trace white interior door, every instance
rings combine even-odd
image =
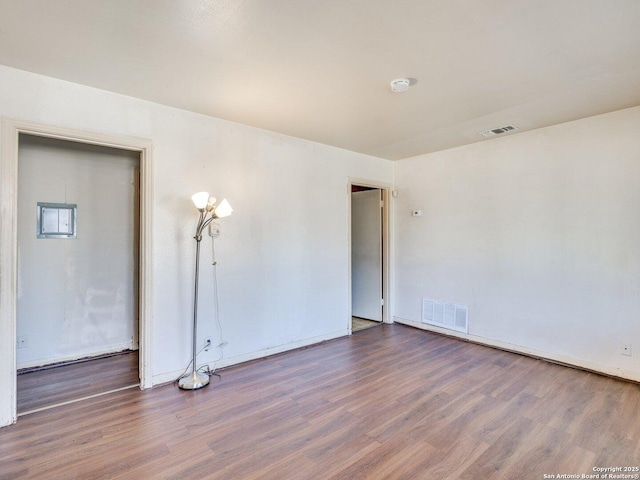
[[[356,192],[351,193],[352,252],[352,315],[358,317],[382,322],[382,226],[381,193],[379,189]]]

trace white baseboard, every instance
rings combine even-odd
[[[51,357],[41,358],[17,365],[17,369],[29,368],[50,365],[55,363],[68,362],[82,359],[88,357],[99,356],[134,349],[134,343],[130,341],[121,343],[104,346],[97,348],[88,349],[85,351],[78,351],[68,355],[62,355]]]
[[[640,375],[636,372],[628,371],[606,365],[590,362],[584,360],[526,347],[505,342],[489,338],[468,334],[461,333],[427,324],[397,317],[393,317],[395,322],[416,328],[466,340],[481,344],[538,358],[572,366],[590,371],[596,372],[633,381],[640,382]]]
[[[213,369],[214,367],[217,369],[239,364],[284,352],[312,345],[337,338],[350,335],[348,328],[340,331],[278,346],[228,358],[224,358],[216,362],[205,362],[197,367],[208,365]],[[155,375],[153,375],[153,385],[155,386],[174,381],[185,371],[182,369]]]

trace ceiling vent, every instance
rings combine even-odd
[[[505,126],[480,132],[478,134],[484,137],[490,137],[514,131],[519,129],[514,125],[508,125],[506,126]]]

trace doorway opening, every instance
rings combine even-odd
[[[388,267],[388,217],[387,212],[388,188],[364,182],[351,181],[349,185],[350,205],[350,267],[351,291],[350,332],[355,332],[379,325],[388,319],[387,309],[388,287],[387,275]]]
[[[140,389],[150,388],[153,384],[151,365],[151,331],[153,314],[152,281],[152,266],[153,172],[152,145],[149,140],[121,135],[107,134],[45,124],[24,120],[2,117],[0,172],[0,203],[4,206],[0,212],[0,283],[2,287],[0,291],[0,427],[15,423],[18,417],[17,410],[17,323],[18,297],[22,292],[18,269],[20,254],[18,246],[18,176],[20,139],[24,136],[46,137],[86,145],[109,147],[135,153],[139,160],[139,219],[137,223],[139,256],[136,262],[138,281],[136,288],[138,299],[136,310],[138,321],[138,361],[136,370]],[[41,211],[44,220],[44,233],[58,233],[72,234],[59,226],[69,226],[59,219],[73,219],[73,204],[47,205],[49,199],[37,208],[61,208],[57,216],[51,216],[51,212]],[[78,211],[78,225],[87,218]],[[112,200],[107,193],[102,199],[105,203]],[[32,233],[37,234],[37,229],[43,227],[42,222],[39,227],[34,225]],[[65,240],[48,240],[53,242]],[[69,269],[71,265],[63,267]]]
[[[30,135],[19,135],[17,236],[18,240],[18,294],[16,319],[17,349],[17,414],[21,415],[71,401],[112,391],[139,386],[138,356],[139,202],[140,152]]]

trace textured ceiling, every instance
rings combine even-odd
[[[640,104],[640,1],[636,0],[321,0],[0,0],[0,60],[1,64],[380,157],[398,159],[484,140],[477,132],[513,123],[524,131]],[[399,76],[418,79],[406,94],[392,94],[388,83]]]

